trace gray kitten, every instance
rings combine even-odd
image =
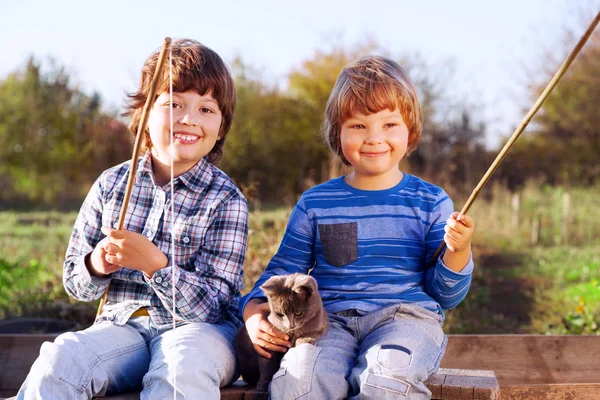
[[[324,309],[315,278],[308,275],[296,273],[295,274],[271,277],[260,287],[267,297],[270,309],[268,321],[281,331],[289,335],[293,346],[304,343],[315,344],[317,340],[325,334],[329,327],[329,321],[327,313]],[[235,341],[237,364],[243,379],[247,382],[256,386],[258,390],[266,391],[274,373],[279,369],[279,365],[284,353],[267,350],[273,358],[267,359],[259,356],[254,349],[246,328],[242,326],[237,335]]]

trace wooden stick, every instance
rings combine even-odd
[[[139,152],[148,118],[149,114],[148,110],[152,106],[158,85],[163,69],[165,56],[171,44],[171,38],[165,38],[160,52],[155,70],[146,101],[143,107],[140,122],[137,131],[134,145],[132,153],[131,164],[126,188],[118,222],[117,230],[123,229],[124,223],[137,169]],[[103,306],[106,304],[110,283],[109,283],[100,301],[96,317],[101,315]]]
[[[576,45],[555,74],[547,86],[523,120],[504,146],[477,186],[473,191],[466,203],[460,212],[459,216],[466,214],[483,187],[487,182],[503,160],[510,149],[527,126],[540,107],[566,71],[585,44],[600,21],[600,11],[590,25],[584,33]],[[443,240],[430,262],[430,266],[434,265],[446,245]]]

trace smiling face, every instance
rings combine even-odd
[[[170,104],[169,92],[164,92],[158,97],[150,111],[148,126],[155,177],[160,184],[164,184],[170,180],[170,170],[171,160],[173,160],[174,177],[184,173],[194,166],[199,160],[210,152],[219,138],[219,132],[222,121],[222,115],[218,103],[212,96],[210,92],[202,96],[193,90],[181,93],[173,93],[173,143],[171,147]]]
[[[342,124],[340,135],[341,149],[344,156],[353,168],[353,173],[346,177],[346,182],[356,188],[368,190],[378,190],[390,188],[399,183],[403,175],[399,169],[398,165],[407,152],[408,145],[409,131],[399,110],[392,111],[386,109],[379,112],[367,115],[360,113],[355,113]]]

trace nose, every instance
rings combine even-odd
[[[184,111],[179,119],[179,122],[184,125],[193,126],[195,126],[199,124],[199,119],[197,115],[192,111]]]
[[[383,133],[381,129],[369,129],[365,138],[365,144],[372,145],[374,145],[379,144],[383,142]]]

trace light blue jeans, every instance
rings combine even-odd
[[[423,381],[438,370],[440,361],[445,351],[447,339],[441,327],[442,316],[412,304],[403,304],[384,308],[361,316],[330,314],[330,330],[316,345],[302,344],[289,350],[284,357],[281,364],[270,385],[271,399],[276,400],[299,399],[305,400],[366,399],[430,399],[431,395]]]
[[[220,399],[219,388],[231,384],[237,377],[233,341],[236,330],[234,323],[224,322],[219,324],[191,323],[179,326],[173,331],[171,325],[156,327],[148,317],[131,318],[125,326],[117,326],[107,322],[95,324],[84,331],[64,333],[57,337],[53,343],[47,342],[42,345],[40,353],[16,398],[30,400],[36,399],[57,400],[84,399],[140,389],[143,385],[140,399],[174,399],[174,384],[177,388],[177,399]]]

